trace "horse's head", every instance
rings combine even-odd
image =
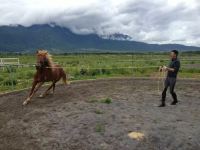
[[[36,54],[37,60],[36,69],[42,69],[46,67],[51,67],[52,65],[51,55],[47,52],[49,51],[43,50],[37,50]]]

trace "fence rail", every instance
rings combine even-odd
[[[20,65],[20,61],[19,58],[0,58],[0,66],[3,67],[7,65]]]

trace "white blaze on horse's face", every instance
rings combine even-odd
[[[45,61],[47,53],[47,51],[41,50],[42,51],[37,51],[37,56],[36,54],[37,58],[37,64],[39,64],[39,65]]]

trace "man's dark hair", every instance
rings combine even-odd
[[[176,55],[177,57],[179,53],[178,50],[173,50],[170,52],[174,52]]]

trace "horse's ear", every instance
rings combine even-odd
[[[44,53],[46,56],[48,53],[48,51],[45,50]]]
[[[43,50],[43,56],[48,57],[48,51],[47,50]]]
[[[38,49],[36,52],[37,57],[38,56],[43,54],[43,50]]]

